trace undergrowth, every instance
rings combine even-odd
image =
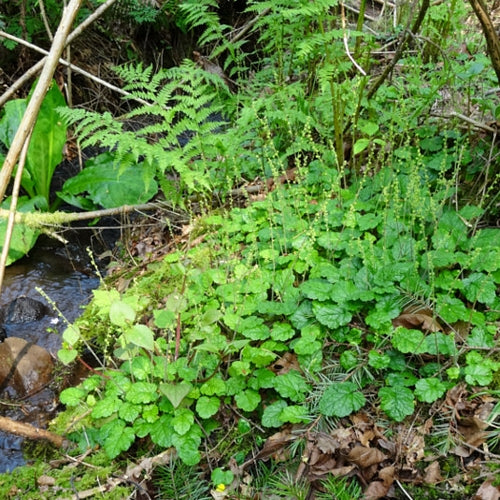
[[[132,279],[127,290],[119,294],[111,280],[97,291],[84,319],[65,330],[59,358],[67,364],[77,358],[84,344],[96,343],[106,359],[103,366],[76,387],[67,388],[59,397],[67,409],[53,425],[76,442],[81,452],[100,445],[110,459],[174,447],[179,460],[158,471],[159,488],[181,497],[195,493],[176,481],[176,471],[189,471],[200,480],[196,496],[202,499],[209,489],[230,492],[238,469],[271,433],[303,432],[291,445],[296,476],[287,467],[275,475],[254,464],[254,475],[267,477],[268,494],[305,499],[310,483],[298,473],[306,461],[298,450],[314,432],[331,435],[362,415],[376,423],[379,440],[401,439],[428,418],[436,422],[436,434],[427,440],[433,453],[441,457],[458,442],[441,419],[454,417],[450,401],[457,394],[497,396],[500,259],[500,232],[490,224],[497,197],[496,148],[454,123],[443,121],[445,100],[437,97],[450,87],[488,117],[497,113],[475,76],[491,84],[491,72],[481,56],[446,59],[439,72],[423,71],[440,53],[408,53],[374,96],[366,98],[370,67],[378,65],[376,49],[383,43],[365,30],[350,30],[357,62],[345,51],[346,31],[338,1],[296,2],[249,2],[248,11],[257,16],[253,31],[259,49],[253,54],[241,43],[212,42],[226,30],[209,12],[214,2],[184,3],[186,25],[207,27],[201,39],[221,57],[226,54],[228,76],[240,78],[234,95],[222,80],[185,61],[183,67],[154,74],[150,68],[128,66],[118,71],[131,94],[146,101],[122,119],[81,111],[64,111],[65,117],[77,126],[84,144],[100,142],[123,168],[138,167],[146,186],[157,183],[167,200],[188,205],[183,196],[207,206],[224,200],[223,208],[193,217],[179,246]],[[445,16],[441,7],[427,27],[430,38],[441,35],[451,44],[449,34],[459,27],[459,17]],[[353,498],[362,495],[357,481],[343,482],[325,472],[318,491],[330,497],[348,489]],[[133,132],[126,129],[126,121],[147,115],[149,121]],[[498,454],[498,431],[485,439],[491,451]],[[498,429],[496,405],[487,425]],[[66,198],[74,200],[79,192],[66,185]],[[476,174],[481,180],[479,189],[467,185]],[[204,475],[186,467],[201,463]],[[242,188],[250,180],[260,193]],[[235,452],[223,447],[229,435]],[[235,190],[246,202],[235,201]],[[224,120],[211,121],[214,112]]]

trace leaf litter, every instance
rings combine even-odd
[[[490,453],[486,442],[495,401],[491,396],[470,392],[464,383],[449,390],[445,398],[428,408],[429,413],[426,418],[422,412],[413,421],[407,420],[387,426],[387,422],[379,423],[373,416],[378,413],[361,411],[338,420],[335,427],[327,431],[317,430],[317,420],[310,427],[288,426],[270,436],[256,456],[244,464],[241,470],[258,461],[273,461],[289,467],[293,460],[292,444],[301,439],[303,447],[294,474],[295,481],[307,481],[311,487],[311,498],[323,491],[321,482],[329,477],[353,478],[362,486],[365,499],[400,498],[412,498],[404,489],[408,486],[433,485],[446,495],[457,493],[474,477],[483,476],[485,480],[474,495],[473,500],[500,500],[500,487],[487,462],[492,459],[499,460],[500,456]],[[446,435],[450,449],[442,449],[434,443],[440,435]],[[442,467],[452,459],[456,472],[449,478]],[[252,488],[242,484],[247,493]]]

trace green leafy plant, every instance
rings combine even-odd
[[[49,209],[50,184],[56,167],[62,160],[63,147],[66,141],[66,126],[56,109],[65,106],[65,99],[54,81],[44,99],[32,133],[22,180],[22,186],[32,200],[38,196],[45,202],[45,210]],[[0,123],[0,141],[9,148],[24,114],[29,98],[25,99],[18,99],[10,101],[6,104],[4,113]]]
[[[103,114],[82,110],[61,109],[60,113],[71,124],[75,124],[82,147],[98,144],[113,152],[95,160],[79,174],[64,185],[60,196],[69,202],[84,207],[95,204],[117,206],[129,202],[131,196],[137,196],[129,190],[135,183],[139,200],[148,201],[156,192],[156,183],[160,187],[167,199],[179,203],[186,193],[207,193],[213,186],[212,178],[217,174],[217,158],[226,151],[221,114],[220,97],[227,93],[220,79],[198,68],[191,61],[185,61],[182,66],[153,74],[152,67],[145,68],[129,65],[116,70],[119,76],[127,82],[124,88],[130,92],[130,98],[140,98],[144,104],[138,106],[118,120],[108,113]],[[127,123],[140,123],[132,131],[127,127]],[[109,190],[113,185],[113,196],[101,196]],[[94,180],[96,168],[102,173]],[[89,191],[85,197],[76,196],[85,191]]]
[[[56,166],[62,161],[63,148],[66,141],[66,133],[67,129],[56,109],[65,105],[65,100],[58,87],[54,82],[48,91],[41,106],[31,137],[21,182],[22,187],[27,194],[19,199],[17,206],[18,211],[25,213],[37,210],[44,211],[50,210],[50,187]],[[16,99],[6,103],[4,113],[0,121],[0,140],[5,147],[9,148],[21,121],[30,97],[26,99]],[[8,258],[7,265],[24,256],[35,244],[41,231],[24,224],[17,224],[14,229]],[[7,225],[6,219],[2,218],[0,222],[0,239],[4,242]],[[6,209],[10,208],[10,197],[2,202],[2,208]]]

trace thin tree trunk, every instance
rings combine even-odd
[[[500,84],[500,41],[492,21],[489,15],[485,4],[483,0],[469,0],[470,3],[481,25],[487,44],[488,53],[499,82]]]

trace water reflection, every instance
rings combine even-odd
[[[87,261],[84,249],[72,261],[66,256],[64,248],[47,247],[37,248],[30,256],[12,265],[7,268],[0,300],[0,307],[4,310],[9,303],[20,296],[27,296],[42,302],[48,306],[48,314],[39,321],[4,325],[8,336],[19,337],[39,345],[55,356],[61,344],[61,334],[66,326],[64,322],[40,294],[35,289],[40,287],[70,322],[75,320],[81,313],[83,307],[90,299],[92,290],[98,287],[100,281]],[[0,403],[0,415],[37,425],[44,425],[44,417],[53,407],[53,394],[39,395],[24,401],[21,406],[15,409],[11,402]],[[22,452],[22,438],[0,432],[0,472],[7,472],[24,463]]]

